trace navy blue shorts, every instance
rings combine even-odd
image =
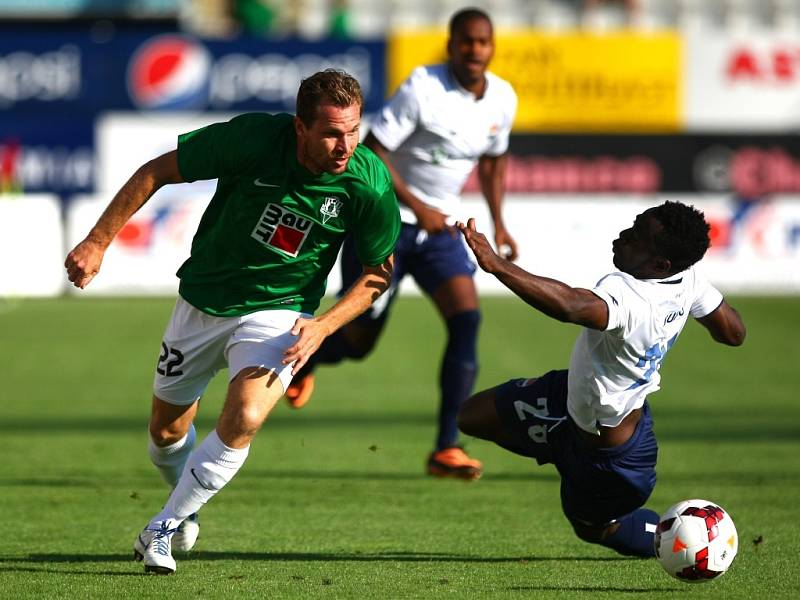
[[[421,230],[418,226],[403,223],[394,252],[394,267],[391,288],[369,310],[359,317],[359,321],[383,319],[388,312],[388,307],[394,298],[402,278],[407,274],[411,275],[419,287],[429,295],[433,294],[442,283],[454,277],[462,275],[473,276],[476,270],[475,264],[468,254],[460,235],[445,231],[435,234],[420,235]],[[362,273],[362,266],[357,257],[352,237],[348,237],[343,244],[341,265],[342,271],[342,293],[348,289]]]
[[[496,410],[506,429],[513,433],[524,452],[535,458],[539,464],[553,463],[561,475],[561,498],[563,511],[568,518],[589,525],[605,525],[641,507],[650,496],[656,481],[657,443],[652,428],[652,420],[648,404],[644,404],[641,418],[632,437],[622,445],[611,448],[595,448],[585,441],[567,412],[567,370],[551,371],[537,379],[513,379],[496,388]]]

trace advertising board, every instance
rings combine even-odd
[[[259,110],[268,112],[293,111],[297,89],[302,78],[322,69],[332,67],[346,70],[360,80],[365,98],[365,110],[375,111],[385,97],[385,43],[381,40],[364,42],[333,40],[314,42],[292,39],[271,40],[259,37],[242,36],[229,40],[203,39],[168,30],[145,27],[66,25],[47,29],[28,26],[0,26],[0,113],[13,110],[16,115],[69,114],[95,114],[107,110],[189,110],[236,111]]]
[[[686,35],[685,83],[685,129],[705,131],[782,132],[800,130],[800,41],[795,32],[774,30],[767,32],[721,30],[710,36],[707,32],[688,31]]]
[[[519,107],[514,131],[678,131],[682,125],[681,102],[681,39],[676,32],[642,33],[617,32],[599,35],[576,32],[553,33],[536,30],[498,30],[491,70],[511,83],[519,96]],[[390,36],[388,51],[388,91],[392,93],[415,66],[445,61],[446,33],[438,29],[403,31]]]
[[[745,198],[762,198],[777,194],[800,193],[800,136],[789,134],[717,134],[686,133],[682,134],[560,134],[516,134],[511,136],[506,184],[508,191],[516,193],[622,193],[626,194],[668,192],[732,193]],[[478,191],[477,178],[473,176],[467,188],[471,191]]]
[[[724,195],[681,195],[665,197],[634,194],[623,199],[614,195],[591,195],[567,196],[557,200],[541,195],[511,195],[505,204],[505,220],[519,245],[519,265],[530,272],[559,279],[573,286],[592,287],[602,275],[613,270],[611,244],[620,231],[629,227],[638,213],[666,199],[677,200],[694,205],[704,212],[711,227],[712,245],[700,267],[720,289],[727,293],[758,294],[800,294],[800,196],[786,196],[760,202],[741,202]],[[193,234],[208,200],[207,196],[170,195],[163,189],[129,222],[109,249],[101,272],[82,294],[171,295],[177,291],[176,270],[188,256]],[[71,247],[83,237],[105,207],[109,197],[100,196],[83,198],[71,204],[67,216],[67,246]],[[476,217],[479,228],[491,238],[491,223],[486,205],[475,195],[468,196],[456,218]],[[478,270],[476,281],[481,294],[509,293],[494,277]],[[338,292],[340,279],[337,265],[329,278],[328,293]],[[401,289],[405,293],[420,293],[411,279],[406,279]]]
[[[64,241],[61,204],[55,195],[5,195],[0,197],[0,254],[2,267],[0,281],[0,298],[54,296],[62,293],[67,282],[63,267],[64,255]]]

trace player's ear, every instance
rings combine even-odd
[[[653,265],[656,271],[664,276],[671,274],[672,268],[672,264],[670,260],[666,257],[656,256],[653,260]]]
[[[294,119],[294,125],[297,135],[304,135],[306,131],[305,125],[299,117],[295,116]]]

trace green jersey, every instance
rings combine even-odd
[[[296,156],[296,135],[291,114],[246,113],[225,123],[218,123],[178,136],[178,166],[185,181],[218,178],[217,187],[194,236],[190,257],[178,270],[180,296],[201,311],[217,316],[235,316],[265,309],[286,309],[314,313],[325,291],[326,280],[346,234],[352,233],[360,262],[371,267],[382,264],[392,253],[400,230],[399,212],[390,174],[379,158],[359,144],[344,173],[315,175],[298,163]]]

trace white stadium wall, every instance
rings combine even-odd
[[[29,195],[0,200],[0,252],[3,257],[0,296],[53,296],[68,292],[84,295],[173,295],[178,287],[174,273],[188,255],[193,234],[209,198],[208,194],[181,194],[179,186],[162,190],[129,222],[109,249],[101,272],[87,289],[79,292],[67,284],[63,268],[64,252],[82,239],[107,204],[109,195],[76,198],[68,205],[64,231],[59,205],[56,197]],[[506,225],[519,243],[520,266],[535,273],[558,278],[576,286],[591,287],[600,276],[613,269],[611,261],[611,243],[619,231],[629,226],[636,214],[667,197],[556,196],[513,195],[506,200]],[[690,203],[703,210],[712,226],[713,246],[700,266],[713,282],[726,293],[755,294],[800,294],[800,196],[786,196],[749,204],[734,201],[725,196],[672,196],[668,198]],[[476,217],[480,229],[491,236],[491,225],[485,204],[476,196],[466,197],[461,218]],[[506,293],[502,285],[490,276],[480,271],[476,277],[481,294]],[[329,279],[328,291],[333,294],[341,285],[337,268]],[[402,287],[404,293],[419,293],[409,278]]]
[[[61,205],[58,197],[49,195],[0,196],[0,298],[26,296],[54,296],[63,292],[65,278],[63,274],[64,246]]]
[[[591,287],[604,274],[614,269],[611,259],[611,243],[622,229],[629,227],[638,213],[665,200],[677,200],[694,205],[703,211],[712,228],[713,245],[699,266],[720,289],[727,293],[756,294],[800,294],[800,197],[779,197],[769,201],[742,203],[721,195],[672,195],[661,197],[578,196],[516,196],[508,199],[505,214],[506,225],[519,244],[519,266],[535,273],[560,279],[574,286]],[[466,202],[465,214],[474,214],[484,232],[491,233],[488,211],[480,200],[473,198]],[[481,272],[476,280],[482,293],[497,293],[505,291],[496,279]]]
[[[107,252],[100,272],[86,289],[78,293],[90,295],[170,295],[177,292],[177,280],[174,274],[189,254],[192,239],[211,194],[198,196],[193,193],[183,194],[176,188],[164,188],[156,194],[131,219],[119,233]],[[82,239],[97,220],[110,200],[111,194],[105,195],[78,197],[71,202],[67,211],[66,230],[67,245],[72,248]]]

